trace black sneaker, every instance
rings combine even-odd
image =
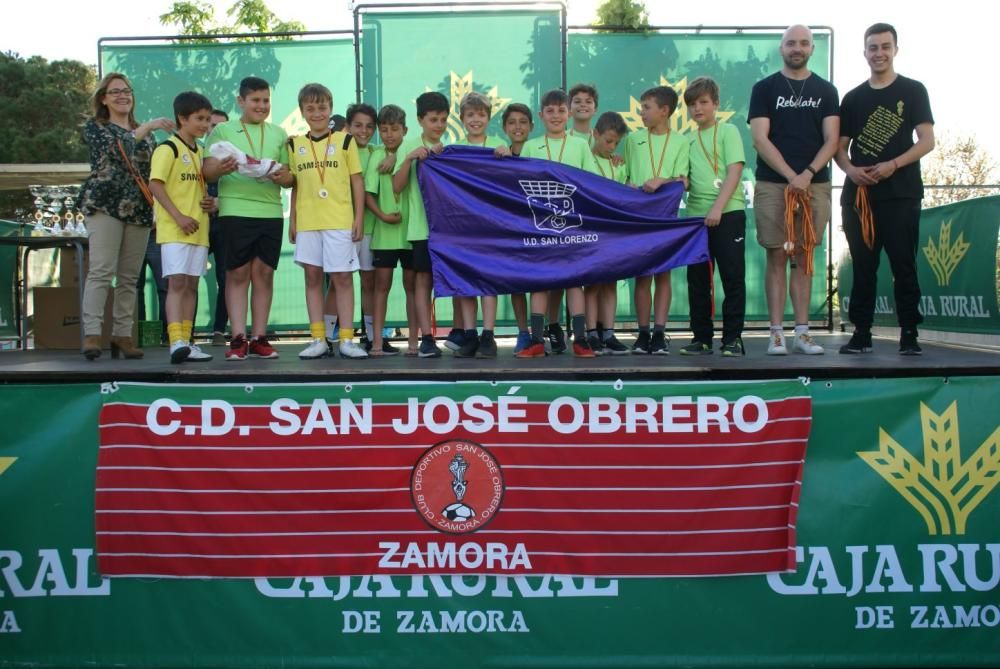
[[[433,336],[430,335],[426,335],[422,337],[418,352],[418,357],[425,358],[437,358],[441,357],[441,351],[436,344]]]
[[[681,355],[689,356],[698,355],[709,355],[714,353],[711,345],[701,342],[694,338],[690,343],[680,348],[679,351]]]
[[[664,332],[658,331],[653,333],[648,349],[650,354],[659,355],[669,355],[670,351],[669,341]]]
[[[606,354],[615,355],[627,355],[630,351],[628,347],[622,343],[612,334],[609,338],[602,340],[603,347]]]
[[[567,348],[565,333],[558,323],[551,323],[548,328],[548,339],[550,343],[552,353],[557,354],[566,352]]]
[[[383,340],[382,348],[382,352],[383,356],[394,356],[399,354],[400,352],[399,348],[392,346],[387,340]]]
[[[650,334],[651,333],[640,331],[635,342],[634,343],[632,349],[633,354],[649,354]]]
[[[601,356],[605,354],[605,348],[602,341],[595,335],[587,337],[587,341],[590,347],[593,351],[595,356]]]
[[[899,355],[916,356],[922,355],[922,350],[917,340],[918,333],[916,329],[902,329],[899,342]]]
[[[848,343],[840,347],[839,354],[855,354],[870,353],[872,350],[872,336],[870,332],[865,332],[856,330]]]
[[[453,353],[456,358],[474,358],[479,347],[480,341],[478,336],[472,337],[464,336],[464,342],[460,348]]]
[[[724,342],[720,348],[721,355],[725,357],[741,357],[745,355],[745,350],[743,344],[742,339],[738,337],[730,342]]]
[[[493,333],[485,333],[480,337],[478,349],[475,354],[475,357],[480,359],[497,357],[497,346]]]
[[[453,351],[458,351],[465,342],[465,335],[464,330],[456,328],[452,328],[447,337],[444,343],[445,347]]]
[[[358,345],[363,348],[366,353],[370,353],[372,349],[372,342],[368,339],[367,335],[362,335],[359,339]]]

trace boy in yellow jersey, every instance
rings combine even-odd
[[[542,137],[527,141],[522,150],[521,157],[548,159],[588,171],[595,174],[599,174],[594,157],[586,142],[580,138],[567,136],[566,128],[568,117],[568,95],[561,90],[553,89],[542,95],[540,116],[545,126],[545,133]],[[543,333],[550,291],[541,290],[531,294],[531,327],[532,343],[516,355],[520,358],[542,357],[546,355]],[[576,286],[566,289],[574,336],[573,348],[574,354],[580,357],[594,357],[594,353],[586,339],[585,326],[585,302],[582,287]]]
[[[174,135],[156,148],[152,157],[149,188],[155,199],[154,218],[156,225],[156,241],[161,247],[162,273],[168,284],[165,306],[171,363],[178,364],[185,360],[202,361],[211,360],[212,356],[204,352],[196,345],[190,343],[196,306],[198,282],[206,272],[209,241],[209,213],[214,207],[213,199],[208,196],[202,171],[202,157],[196,141],[208,133],[211,123],[212,105],[206,97],[196,92],[185,92],[178,95],[173,102],[177,131]]]
[[[645,90],[640,99],[642,120],[645,127],[629,135],[624,153],[629,175],[629,183],[651,193],[670,181],[686,181],[689,168],[689,141],[671,131],[671,117],[678,104],[678,94],[670,87],[660,86]],[[664,331],[671,300],[670,271],[653,276],[637,277],[635,284],[635,302],[639,332],[632,353],[669,355],[669,345]],[[650,336],[650,304],[653,300],[652,287],[655,280],[654,330]]]
[[[410,350],[414,356],[417,351],[417,325],[414,313],[414,277],[411,246],[407,241],[407,231],[400,212],[399,197],[393,192],[391,175],[397,158],[397,152],[407,132],[405,113],[399,106],[389,104],[382,107],[377,116],[378,130],[383,145],[375,149],[365,171],[366,207],[376,218],[372,241],[373,264],[375,268],[375,285],[373,303],[373,337],[370,356],[384,356],[397,355],[400,351],[383,340],[382,333],[386,316],[388,297],[391,288],[394,270],[397,264],[402,267]]]
[[[475,296],[463,296],[458,298],[465,330],[462,345],[455,353],[455,357],[464,358],[495,358],[497,354],[497,347],[494,336],[497,308],[497,296],[480,296],[483,318],[483,327],[482,338],[478,336],[476,328],[477,301]],[[470,91],[460,100],[460,118],[466,132],[466,137],[454,144],[458,145],[483,147],[496,150],[507,145],[498,138],[486,135],[492,112],[492,101],[481,93]]]
[[[429,226],[416,173],[418,161],[426,159],[430,152],[438,153],[444,149],[440,139],[446,130],[450,107],[449,101],[443,94],[436,92],[426,92],[417,97],[416,103],[418,122],[423,131],[418,135],[406,138],[401,145],[393,174],[393,191],[400,196],[403,219],[407,227],[407,239],[412,247],[415,282],[415,313],[422,335],[417,356],[426,358],[442,356],[436,344],[431,327],[431,298],[432,286],[431,259],[428,248]]]
[[[530,108],[522,103],[511,103],[505,109],[502,115],[502,127],[510,143],[506,153],[501,149],[497,149],[497,155],[507,155],[520,156],[524,145],[533,130],[533,117]],[[531,337],[528,328],[528,308],[525,293],[511,294],[510,298],[518,329],[518,333],[514,351],[516,355],[531,343]]]
[[[352,136],[343,132],[331,132],[328,128],[333,96],[326,87],[316,83],[303,86],[298,97],[299,108],[310,129],[306,135],[291,138],[288,143],[291,168],[296,177],[296,186],[291,200],[295,215],[289,227],[290,241],[295,244],[295,260],[305,271],[306,299],[312,343],[298,355],[302,359],[322,358],[328,353],[323,316],[324,305],[323,275],[327,273],[336,292],[340,357],[356,359],[369,357],[364,348],[353,342],[354,289],[352,274],[358,270],[358,245],[363,235],[364,185],[358,149]]]
[[[596,355],[628,355],[629,349],[614,336],[614,323],[617,305],[617,282],[604,283],[585,287],[588,342]],[[592,149],[598,170],[601,175],[620,184],[628,183],[627,165],[623,163],[616,165],[615,153],[621,141],[628,133],[628,128],[622,116],[616,112],[605,112],[598,118],[593,131]]]
[[[724,292],[722,345],[720,351],[724,357],[744,356],[742,337],[745,309],[745,241],[746,229],[745,200],[741,181],[745,158],[742,141],[736,127],[728,123],[719,123],[716,118],[720,100],[718,83],[707,77],[698,77],[689,83],[684,95],[688,112],[699,128],[691,136],[689,189],[686,215],[704,217],[711,260],[687,266],[688,290],[693,341],[680,349],[683,355],[711,354],[713,337],[712,298],[713,266],[718,268]]]

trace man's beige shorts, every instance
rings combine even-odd
[[[758,181],[755,185],[753,202],[758,243],[765,248],[783,248],[786,239],[785,228],[785,204],[784,195],[786,184],[772,182]],[[821,241],[831,217],[831,182],[811,184],[811,201],[813,216],[813,226],[816,232],[817,240]],[[796,216],[796,239],[801,250],[802,230],[802,215],[800,211]]]

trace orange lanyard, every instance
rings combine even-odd
[[[700,127],[697,134],[700,146],[716,177],[719,175],[719,156],[717,146],[717,138],[718,122],[713,127],[713,142],[712,140],[713,150],[712,157],[710,157],[703,141],[702,135]]]
[[[260,123],[260,152],[257,153],[247,128],[241,118],[240,122],[250,149],[251,155],[259,160],[263,157],[264,143],[264,124]]]
[[[202,171],[202,162],[197,147],[193,148],[189,145],[178,135],[175,132],[174,135],[188,150],[192,158],[193,163],[197,173],[197,180],[199,183],[203,197],[207,195],[207,186]]]
[[[318,158],[315,149],[315,141],[311,135],[307,135],[314,160],[315,166],[320,178],[321,186],[325,186],[326,158],[328,154],[330,141],[332,137],[332,133],[326,134],[326,141],[324,146],[323,157],[322,161]],[[322,193],[326,189],[321,187],[321,197],[323,196]]]
[[[609,165],[610,177],[611,180],[616,180],[614,168],[614,164],[610,158],[604,159],[607,160]],[[607,177],[601,165],[602,157],[595,155],[596,163],[599,170],[602,176]]]
[[[117,139],[117,146],[125,164],[148,204],[152,205],[154,200],[146,182],[139,173],[131,160],[126,153],[121,139]]]
[[[565,135],[562,139],[562,143],[557,160],[555,161],[561,163],[562,161],[563,155],[567,141],[567,137]],[[544,140],[548,160],[552,160],[548,137],[546,134]]]
[[[651,169],[653,169],[653,177],[659,179],[665,157],[665,153],[669,142],[671,130],[668,128],[660,156],[658,166],[654,161],[653,154],[652,139],[654,135],[650,131],[648,134],[648,145],[650,164]]]

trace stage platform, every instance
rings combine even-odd
[[[819,356],[792,354],[783,357],[766,355],[768,339],[764,333],[745,335],[746,357],[725,359],[718,352],[705,356],[682,356],[676,351],[690,340],[674,336],[671,356],[626,355],[581,359],[569,354],[553,355],[543,359],[521,360],[513,357],[513,338],[499,338],[500,351],[496,360],[457,359],[445,348],[441,359],[420,359],[403,355],[363,360],[333,358],[305,361],[296,356],[306,346],[302,341],[282,340],[275,343],[279,359],[229,362],[224,359],[225,347],[203,345],[216,359],[203,363],[170,364],[166,347],[147,348],[144,360],[112,360],[107,350],[97,361],[86,361],[78,352],[34,350],[0,353],[0,383],[48,383],[124,381],[167,383],[295,382],[515,380],[519,379],[600,380],[623,378],[650,380],[744,380],[804,377],[819,379],[934,377],[1000,375],[1000,350],[947,344],[922,343],[924,356],[899,356],[895,338],[875,338],[873,354],[840,356],[837,349],[850,338],[847,334],[814,334],[827,353]],[[405,351],[406,342],[394,342]],[[631,346],[631,338],[621,340]]]

